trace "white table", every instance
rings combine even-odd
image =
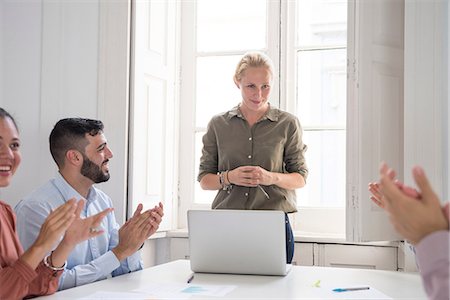
[[[193,283],[198,284],[229,285],[238,286],[235,290],[226,295],[227,299],[239,298],[276,299],[320,299],[312,285],[319,279],[321,287],[343,287],[359,285],[372,287],[395,299],[426,299],[426,295],[423,289],[420,276],[416,274],[391,271],[341,268],[294,266],[287,276],[263,276],[196,273]],[[118,292],[126,292],[145,287],[149,282],[164,283],[185,283],[191,273],[189,261],[185,260],[179,260],[117,277],[74,288],[58,292],[53,295],[43,297],[42,299],[72,299],[84,297],[99,291]]]

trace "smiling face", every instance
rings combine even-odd
[[[12,177],[17,169],[21,161],[21,155],[19,150],[20,144],[19,135],[16,127],[11,119],[7,117],[3,117],[5,118],[0,118],[0,187],[5,187],[9,185],[11,181]]]
[[[100,183],[109,180],[110,176],[108,163],[109,159],[113,157],[113,154],[109,147],[108,147],[106,139],[103,133],[98,133],[97,135],[93,136],[86,134],[86,137],[89,142],[85,149],[85,153],[83,155],[83,163],[80,171],[82,175],[90,179],[95,183]]]
[[[257,113],[262,112],[266,110],[268,106],[268,98],[270,94],[271,89],[271,85],[272,75],[269,69],[264,67],[248,67],[243,73],[239,81],[236,82],[237,87],[241,90],[242,100],[241,104],[244,110],[253,113]]]

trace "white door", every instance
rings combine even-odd
[[[175,170],[176,165],[175,144],[176,137],[175,132],[177,118],[176,113],[176,87],[175,83],[176,65],[175,49],[176,35],[176,1],[158,1],[132,1],[132,60],[131,65],[132,73],[131,86],[130,151],[129,210],[128,215],[132,214],[139,202],[143,203],[145,208],[151,208],[159,202],[163,203],[165,207],[165,214],[160,229],[165,230],[171,228],[172,220],[172,204],[174,196]]]
[[[351,1],[349,7],[349,27],[348,62],[349,70],[348,93],[347,156],[348,154],[347,183],[347,239],[353,241],[386,240],[398,239],[384,211],[370,201],[367,186],[369,182],[377,180],[379,176],[378,172],[380,161],[385,161],[399,172],[399,178],[403,180],[403,96],[404,26],[404,2],[400,0],[382,0],[378,1]]]

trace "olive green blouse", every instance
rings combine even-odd
[[[215,174],[222,171],[231,170],[240,166],[249,165],[259,166],[269,171],[281,173],[300,173],[306,180],[308,172],[304,156],[307,146],[303,144],[301,126],[297,118],[292,114],[270,107],[266,114],[256,123],[251,128],[237,106],[230,111],[214,116],[208,124],[207,131],[203,137],[203,148],[199,169],[198,182],[205,175],[210,173]],[[258,187],[249,187],[233,185],[231,189],[225,190],[219,190],[212,204],[212,209],[241,209],[280,210],[288,213],[297,211],[295,190],[287,190],[274,185],[262,186],[269,196],[269,200]]]

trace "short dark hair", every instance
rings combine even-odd
[[[51,132],[49,137],[50,151],[53,158],[58,166],[59,167],[64,166],[64,159],[67,151],[75,149],[84,154],[84,149],[88,143],[86,138],[86,134],[93,136],[103,132],[104,124],[99,120],[80,118],[65,118],[57,122]]]
[[[0,107],[0,118],[2,119],[9,118],[13,123],[17,131],[18,133],[19,131],[19,130],[15,120],[10,113],[6,111],[6,110]]]

